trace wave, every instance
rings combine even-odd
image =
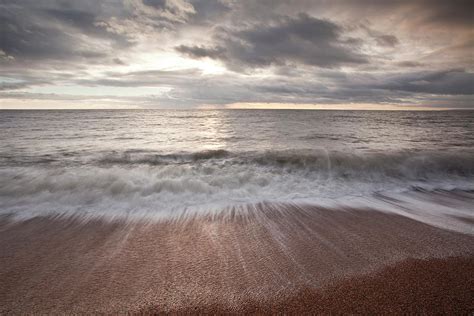
[[[103,154],[97,161],[100,164],[138,164],[161,165],[176,163],[184,163],[195,162],[200,160],[204,160],[224,158],[229,156],[230,152],[223,150],[205,150],[192,153],[159,154],[143,153],[139,151],[127,151],[120,153],[115,152]]]
[[[115,152],[104,154],[92,162],[101,165],[150,165],[161,166],[179,164],[219,164],[254,165],[265,167],[281,168],[288,172],[295,171],[319,172],[338,177],[348,178],[353,177],[360,177],[364,178],[377,176],[381,177],[415,179],[421,180],[436,176],[474,176],[474,154],[427,152],[372,153],[368,154],[352,154],[337,152],[330,152],[322,149],[309,151],[278,151],[254,152],[232,152],[224,150],[209,150],[185,153],[158,154],[147,152],[127,152],[119,153]]]
[[[31,165],[0,167],[0,213],[30,214],[45,214],[45,212],[102,214],[136,214],[147,213],[156,216],[168,216],[191,210],[218,210],[233,206],[266,201],[292,203],[300,202],[322,204],[364,198],[370,198],[407,192],[431,192],[443,190],[469,192],[474,189],[474,160],[469,154],[433,153],[411,153],[351,155],[324,151],[298,152],[279,152],[243,153],[224,151],[205,151],[159,155],[146,151],[136,150],[128,153],[102,155],[91,162],[74,165]]]
[[[229,210],[246,212],[258,203],[305,205],[309,204],[339,209],[356,208],[389,211],[432,225],[463,232],[472,233],[474,190],[473,179],[447,179],[431,182],[405,181],[389,181],[381,178],[376,181],[329,179],[312,174],[298,174],[283,171],[277,172],[270,170],[245,166],[193,168],[182,164],[162,167],[140,165],[132,168],[117,166],[106,168],[96,167],[40,168],[32,167],[0,169],[0,214],[13,215],[20,220],[38,216],[72,216],[85,219],[97,217],[110,218],[150,219],[155,220],[180,218],[195,214],[220,214]]]
[[[21,153],[17,155],[11,154],[0,156],[0,168],[32,166],[48,168],[61,167],[98,167],[109,168],[115,166],[130,168],[141,166],[149,166],[162,167],[178,165],[186,165],[197,168],[208,167],[230,168],[232,166],[248,166],[248,168],[261,168],[278,172],[291,173],[318,174],[327,178],[355,179],[372,181],[378,178],[416,180],[425,181],[446,177],[474,177],[474,153],[466,152],[435,152],[431,151],[419,152],[410,151],[381,153],[381,152],[357,154],[332,151],[321,149],[290,151],[265,151],[261,152],[249,151],[208,150],[189,152],[176,152],[166,153],[135,149],[134,150],[103,152],[88,152],[84,151],[51,153],[33,156]]]
[[[32,163],[33,157],[25,164],[10,164],[0,166],[0,214],[14,214],[21,217],[42,216],[49,214],[69,214],[87,216],[149,216],[153,218],[169,218],[185,213],[217,211],[263,202],[280,203],[307,203],[319,205],[346,205],[355,206],[357,201],[361,202],[359,207],[375,207],[386,208],[397,204],[397,210],[404,209],[410,203],[423,206],[410,206],[406,216],[414,216],[425,210],[434,210],[446,200],[440,192],[462,192],[468,197],[466,201],[460,196],[448,202],[448,210],[442,209],[445,213],[456,210],[455,216],[473,216],[461,211],[467,207],[472,210],[474,183],[474,159],[470,153],[428,152],[369,153],[361,155],[326,151],[322,149],[307,151],[287,151],[243,152],[215,150],[161,154],[145,150],[103,153],[89,153],[85,158],[82,152],[66,156],[68,163],[58,164],[61,158],[52,155],[55,161],[47,162],[40,156],[42,163]],[[437,204],[421,204],[426,197],[430,197],[435,191]],[[416,219],[423,218],[438,223],[435,216],[417,215]],[[417,195],[415,200],[406,197]]]

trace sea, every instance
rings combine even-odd
[[[243,210],[260,203],[290,203],[296,205],[319,205],[326,208],[370,208],[396,212],[450,229],[473,232],[474,210],[474,111],[345,111],[277,110],[66,110],[16,111],[2,110],[0,114],[0,214],[23,219],[39,216],[56,216],[163,219],[202,213],[223,214],[229,210]]]

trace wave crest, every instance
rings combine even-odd
[[[192,165],[196,163],[212,165],[226,163],[230,165],[251,165],[272,168],[281,168],[285,171],[299,171],[329,173],[338,177],[363,177],[367,175],[373,176],[378,175],[388,177],[414,179],[422,179],[437,175],[474,176],[474,154],[420,152],[416,153],[409,152],[393,153],[351,154],[336,152],[329,152],[324,150],[302,151],[298,152],[292,151],[242,152],[231,152],[224,150],[207,150],[198,152],[161,154],[137,152],[109,153],[104,155],[95,161],[98,165],[150,165],[155,166],[164,165],[187,164]]]
[[[411,153],[351,155],[321,150],[309,152],[280,152],[242,153],[223,151],[209,151],[160,155],[140,151],[102,155],[91,163],[68,165],[31,165],[0,167],[0,213],[25,213],[64,212],[108,212],[123,214],[140,212],[170,214],[189,209],[217,210],[232,206],[264,201],[275,202],[287,202],[302,201],[319,203],[341,199],[368,198],[386,193],[443,190],[474,190],[474,158],[468,154],[434,153]]]

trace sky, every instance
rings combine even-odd
[[[414,110],[419,109],[474,109],[474,0],[402,0],[396,1],[356,0],[300,0],[296,1],[262,0],[0,0],[0,109],[27,109],[63,108],[70,109],[105,108],[156,108],[177,109],[200,108],[265,108]]]

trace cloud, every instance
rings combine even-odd
[[[178,52],[187,55],[193,58],[203,58],[207,57],[213,59],[226,59],[226,50],[222,47],[207,47],[195,45],[193,46],[180,45],[175,48]]]
[[[29,84],[25,82],[3,82],[1,83],[0,84],[0,91],[8,91],[17,90],[25,88],[29,86]]]
[[[81,100],[108,99],[145,107],[159,106],[164,107],[193,107],[203,105],[222,105],[236,103],[270,103],[313,104],[334,104],[365,103],[415,105],[460,108],[471,106],[473,90],[452,90],[456,85],[463,82],[462,73],[472,79],[473,74],[463,72],[459,70],[450,70],[420,74],[413,72],[392,74],[385,77],[380,75],[376,76],[369,73],[349,74],[341,75],[337,70],[323,70],[312,76],[308,72],[299,77],[283,77],[257,78],[237,74],[231,75],[207,76],[195,68],[194,70],[167,71],[160,70],[136,71],[121,73],[107,73],[101,78],[87,81],[70,78],[67,84],[79,87],[94,87],[108,91],[105,87],[127,88],[156,87],[157,91],[148,95],[129,97],[121,97],[108,94],[101,96],[83,96],[29,93],[19,91],[15,93],[9,92],[0,93],[0,98]],[[159,93],[159,89],[167,88],[166,93]],[[467,82],[462,89],[469,89]]]
[[[157,8],[163,10],[166,8],[167,1],[165,0],[143,0],[143,3],[148,6],[153,6],[151,7]]]
[[[447,95],[474,95],[474,74],[461,69],[451,69],[447,70],[430,72],[420,72],[404,74],[400,74],[386,78],[381,78],[380,83],[374,85],[375,88],[389,90],[394,90],[418,93],[425,93]]]
[[[186,69],[184,70],[150,70],[142,71],[120,72],[111,72],[107,73],[101,78],[72,80],[71,84],[81,85],[90,87],[91,86],[129,87],[165,87],[195,84],[199,81],[202,81],[202,71],[195,69]]]
[[[9,55],[2,50],[0,50],[0,62],[3,61],[10,61],[14,60],[14,57]]]
[[[422,19],[422,22],[432,24],[440,24],[453,27],[472,27],[474,23],[474,2],[469,0],[453,0],[449,1],[437,0],[433,1],[426,0],[422,1],[418,1],[419,5],[424,7],[427,12]]]
[[[389,19],[400,22],[399,27],[405,24],[410,27],[419,26],[461,28],[468,28],[472,27],[473,23],[474,2],[469,0],[453,0],[449,1],[441,0],[400,0],[392,1],[360,0],[356,1],[348,0],[335,0],[330,2],[322,1],[317,1],[311,2],[310,8],[316,8],[317,10],[334,11],[348,13],[356,19],[369,19],[376,18]],[[283,0],[273,0],[277,2],[286,2]],[[297,1],[297,3],[308,3],[304,1]]]
[[[416,61],[401,61],[396,63],[396,65],[400,67],[405,67],[409,68],[420,67],[424,65],[423,63]]]
[[[178,46],[176,50],[189,56],[197,58],[207,57],[224,61],[231,68],[236,69],[254,67],[266,67],[271,65],[302,64],[327,68],[337,67],[346,64],[360,64],[369,62],[366,57],[358,51],[354,41],[345,40],[342,35],[343,31],[341,27],[329,20],[317,19],[301,12],[297,17],[283,17],[264,23],[257,23],[241,29],[220,28],[215,35],[216,47],[208,48],[200,46],[188,46],[184,45]]]
[[[232,12],[231,3],[225,0],[190,0],[190,4],[194,7],[195,13],[191,17],[191,22],[198,24],[207,24],[214,23],[217,21],[222,21],[225,17]]]
[[[118,65],[126,65],[126,64],[122,59],[118,58],[113,58],[113,62]]]
[[[75,101],[127,103],[142,106],[192,107],[207,104],[221,106],[232,103],[285,103],[289,104],[340,103],[419,104],[430,106],[474,107],[472,39],[474,1],[407,0],[387,1],[359,0],[310,1],[304,0],[109,0],[105,1],[87,0],[75,1],[53,0],[0,0],[0,101],[7,99]]]
[[[195,12],[193,5],[185,0],[124,0],[127,5],[127,7],[131,9],[132,17],[134,16],[139,17],[138,22],[144,22],[157,27],[161,27],[172,26],[173,23],[185,23]]]
[[[395,46],[399,44],[399,41],[396,36],[392,35],[380,35],[374,38],[379,45],[384,46],[391,46],[391,47]]]
[[[2,35],[0,43],[0,49],[8,56],[12,56],[18,63],[39,60],[61,60],[69,62],[74,59],[90,60],[103,58],[114,49],[130,46],[131,43],[127,37],[112,33],[95,23],[99,18],[101,13],[101,7],[97,3],[90,1],[79,2],[83,5],[79,6],[77,1],[74,5],[66,5],[60,1],[47,1],[35,2],[23,0],[12,2],[2,2],[0,13],[0,28]]]

